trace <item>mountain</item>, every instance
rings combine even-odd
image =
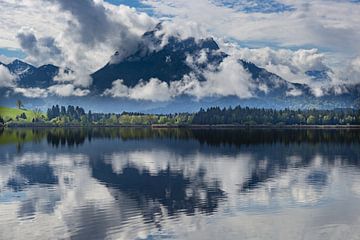
[[[198,78],[203,81],[206,80],[202,74],[195,72],[193,68],[186,62],[188,56],[199,54],[203,50],[208,52],[207,63],[199,64],[195,65],[201,70],[211,64],[217,65],[223,60],[226,55],[225,53],[216,53],[215,51],[220,50],[217,44],[212,38],[200,40],[198,43],[194,38],[189,38],[185,40],[180,40],[174,37],[170,37],[168,40],[168,44],[159,50],[148,51],[145,45],[141,46],[136,53],[117,63],[108,63],[102,68],[90,76],[93,78],[93,89],[97,92],[102,92],[106,89],[112,87],[112,82],[118,79],[123,79],[126,86],[132,87],[138,84],[140,79],[141,80],[147,81],[152,78],[157,78],[168,83],[172,81],[180,80],[185,75],[194,72]],[[143,36],[149,39],[149,32]],[[113,59],[117,57],[118,53],[117,51],[112,58]]]
[[[156,78],[168,83],[181,80],[184,75],[194,74],[199,81],[205,81],[206,77],[203,72],[210,70],[216,72],[219,66],[228,55],[221,51],[217,43],[211,38],[196,40],[192,38],[183,39],[173,36],[166,39],[161,33],[162,27],[160,23],[155,29],[144,34],[138,50],[133,54],[123,59],[117,51],[107,64],[92,75],[93,80],[92,91],[98,94],[112,87],[112,82],[121,78],[127,87],[133,87],[141,81],[145,82],[152,78]],[[241,104],[249,106],[262,107],[282,108],[286,107],[293,108],[324,108],[347,107],[359,107],[359,101],[360,85],[351,85],[335,86],[322,90],[327,93],[321,97],[316,97],[311,87],[305,84],[293,83],[250,62],[239,58],[238,62],[251,76],[251,84],[254,97],[249,99],[240,99],[235,96],[202,99],[200,103],[187,101],[186,98],[180,98],[168,104],[179,108],[185,107],[217,105],[222,106]],[[320,83],[330,82],[329,69],[324,69],[319,71],[309,71],[305,73],[316,82]],[[189,56],[193,57],[196,61],[188,62]],[[205,52],[206,61],[200,61]],[[163,109],[170,108],[167,104]],[[225,85],[227,79],[223,79]]]
[[[15,60],[8,64],[1,64],[7,67],[10,72],[11,73],[17,76],[17,83],[19,87],[26,88],[36,88],[34,87],[42,88],[46,88],[50,86],[55,84],[53,79],[59,72],[59,67],[49,64],[38,67],[31,65],[20,60]]]
[[[152,77],[168,83],[181,80],[186,75],[193,75],[200,81],[206,81],[209,72],[214,73],[221,71],[220,66],[229,55],[221,51],[215,40],[211,38],[200,39],[190,38],[183,39],[177,36],[166,36],[161,33],[162,27],[160,23],[155,29],[144,34],[140,44],[135,52],[125,57],[118,52],[113,55],[105,66],[91,74],[93,82],[90,88],[91,94],[84,97],[59,97],[50,93],[46,99],[31,99],[32,104],[57,104],[55,103],[78,105],[97,111],[112,112],[133,111],[167,113],[172,112],[196,111],[201,107],[219,106],[224,107],[239,105],[253,107],[276,108],[325,108],[360,107],[360,85],[346,85],[336,86],[326,89],[326,94],[320,97],[315,97],[309,85],[293,83],[252,63],[239,58],[236,64],[240,64],[250,76],[251,91],[254,97],[241,99],[236,96],[216,97],[208,97],[198,100],[186,95],[179,96],[168,102],[157,102],[119,98],[114,98],[102,95],[105,90],[112,88],[114,80],[123,79],[123,84],[129,87],[134,87],[142,81],[147,83]],[[38,67],[33,66],[20,60],[16,60],[9,64],[2,64],[13,74],[17,76],[18,86],[24,88],[40,88],[44,89],[56,84],[53,79],[59,72],[59,67],[49,64]],[[328,70],[307,72],[306,74],[318,82],[329,81]],[[1,99],[1,104],[9,105],[15,97],[20,99],[25,98],[19,93],[15,93],[10,97]],[[3,96],[9,95],[9,89],[1,92]],[[224,84],[228,84],[225,74]]]
[[[168,83],[181,80],[184,75],[193,74],[200,81],[205,81],[206,77],[203,71],[209,71],[217,72],[220,65],[228,55],[220,50],[218,45],[213,38],[202,39],[198,40],[191,38],[183,39],[172,36],[164,40],[164,36],[156,33],[162,29],[160,24],[152,31],[148,32],[143,35],[142,42],[135,53],[121,60],[117,51],[106,65],[91,75],[93,79],[92,90],[93,93],[100,94],[105,90],[111,88],[114,80],[123,79],[123,84],[129,87],[133,87],[141,81],[147,81],[152,78],[156,78]],[[252,83],[254,93],[258,97],[265,96],[287,97],[288,92],[297,91],[303,94],[309,94],[309,88],[305,85],[291,83],[272,73],[249,62],[239,59],[238,62],[252,77]],[[167,43],[162,47],[164,41]]]

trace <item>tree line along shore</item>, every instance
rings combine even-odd
[[[244,107],[239,106],[226,108],[214,107],[206,109],[201,109],[197,112],[193,113],[159,114],[148,114],[132,112],[112,113],[94,113],[90,110],[86,112],[82,107],[69,105],[65,106],[54,105],[45,112],[38,109],[30,110],[24,108],[21,104],[17,104],[17,108],[10,108],[0,107],[0,126],[7,127],[53,127],[112,126],[137,127],[149,126],[161,128],[162,127],[184,127],[203,128],[216,127],[221,128],[244,127],[261,127],[265,128],[269,127],[304,128],[339,128],[350,127],[355,128],[360,127],[360,110],[356,109],[343,109],[323,110],[313,109],[305,110],[281,109],[283,110]]]

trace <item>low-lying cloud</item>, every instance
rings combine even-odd
[[[103,96],[107,96],[128,98],[138,100],[161,101],[167,101],[171,100],[172,96],[171,90],[169,85],[165,82],[163,82],[156,78],[152,78],[147,82],[141,82],[134,87],[130,88],[123,84],[123,80],[117,80],[113,82],[113,88],[105,90]]]
[[[174,81],[169,84],[156,78],[153,78],[146,82],[142,81],[134,87],[128,87],[124,85],[122,79],[114,81],[111,89],[106,89],[103,94],[105,96],[109,96],[123,98],[128,98],[138,100],[161,101],[168,101],[179,96],[186,95],[193,97],[198,100],[207,97],[236,96],[240,98],[249,98],[253,96],[252,92],[253,88],[250,81],[251,77],[249,73],[239,63],[236,58],[231,57],[227,57],[217,68],[216,70],[204,70],[203,73],[207,81],[199,81],[194,73],[186,75],[180,80]]]
[[[15,93],[20,94],[26,97],[31,98],[45,98],[50,96],[69,97],[71,96],[82,97],[87,95],[91,92],[87,89],[84,89],[78,88],[71,84],[62,84],[58,85],[54,85],[47,88],[37,88],[39,87],[32,88],[28,88],[14,87],[13,90]]]
[[[57,85],[51,86],[47,89],[49,93],[55,94],[55,95],[63,97],[76,96],[80,97],[88,95],[90,92],[90,91],[86,89],[76,88],[74,85],[70,84],[60,84],[62,85]]]
[[[311,84],[314,79],[306,73],[312,71],[329,71],[329,68],[325,62],[325,55],[321,53],[316,49],[302,49],[294,51],[286,49],[275,50],[268,47],[264,48],[255,49],[243,48],[239,48],[235,46],[230,46],[228,50],[232,54],[237,56],[241,59],[244,59],[264,68],[270,72],[274,73],[286,80],[294,83]]]
[[[9,88],[14,87],[16,84],[16,76],[12,75],[8,69],[8,68],[0,64],[0,87],[4,87]]]
[[[17,93],[21,94],[26,97],[31,98],[44,98],[48,96],[48,92],[47,89],[37,88],[22,88],[16,87],[15,89],[14,87],[14,92]]]

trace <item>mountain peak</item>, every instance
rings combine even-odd
[[[49,64],[43,65],[38,68],[19,59],[15,59],[15,60],[8,64],[3,66],[6,66],[10,72],[18,77],[18,86],[28,88],[38,87],[45,88],[50,86],[54,84],[53,79],[59,72],[59,67]]]
[[[197,39],[191,37],[183,39],[175,35],[166,37],[164,41],[162,34],[155,34],[162,29],[162,25],[158,24],[153,30],[146,32],[143,36],[143,41],[136,52],[123,59],[120,52],[115,52],[108,63],[101,69],[92,74],[93,82],[93,88],[96,92],[101,93],[105,90],[111,88],[114,80],[122,79],[125,85],[130,87],[134,87],[141,81],[147,81],[152,78],[156,78],[166,82],[181,80],[183,76],[189,74],[194,71],[187,61],[189,55],[194,56],[199,56],[203,51],[206,55],[206,62],[196,65],[200,69],[205,67],[209,64],[218,65],[226,55],[225,53],[219,54],[218,51],[220,48],[213,38]],[[199,75],[199,79],[205,80],[203,76]]]
[[[7,66],[10,71],[11,72],[16,74],[19,75],[27,74],[32,72],[37,68],[29,64],[18,59],[15,59],[15,60],[8,64],[7,65]]]
[[[33,66],[21,60],[17,59],[14,60],[10,63],[7,65],[11,65],[24,66],[29,66],[33,67]]]
[[[57,70],[60,68],[52,64],[46,64],[41,66],[37,69],[42,70]]]

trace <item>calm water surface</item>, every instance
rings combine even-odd
[[[245,130],[127,129],[23,129],[19,130],[0,130],[0,239],[360,239],[360,130]]]

